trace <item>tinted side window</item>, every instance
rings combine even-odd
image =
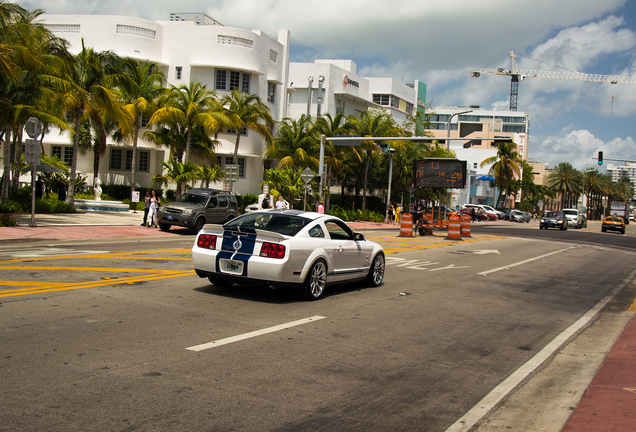
[[[237,206],[237,201],[234,195],[229,195],[229,198],[230,206],[234,207]]]
[[[215,208],[218,206],[217,199],[216,197],[211,197],[209,203],[208,202],[208,207]]]
[[[218,199],[218,204],[219,208],[225,208],[228,206],[228,202],[226,197],[224,196],[219,196]]]
[[[335,240],[349,240],[353,238],[353,234],[351,230],[344,224],[337,221],[329,221],[325,223],[325,225],[331,238]]]
[[[309,229],[309,234],[311,237],[318,238],[324,238],[325,236],[324,232],[320,226],[321,225],[317,225]]]

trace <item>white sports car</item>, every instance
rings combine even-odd
[[[354,233],[348,225],[339,218],[323,214],[293,210],[261,210],[242,215],[222,225],[208,224],[198,233],[192,251],[194,268],[198,276],[208,278],[213,285],[230,287],[233,283],[297,289],[305,299],[314,300],[322,297],[326,284],[365,279],[370,286],[379,286],[383,281],[385,269],[385,259],[383,249],[378,243],[365,240],[362,234]]]

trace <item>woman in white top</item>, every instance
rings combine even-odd
[[[276,209],[286,209],[287,207],[286,203],[282,196],[279,196],[279,197],[276,203]]]
[[[149,223],[148,228],[152,227],[157,228],[158,221],[157,220],[157,209],[160,204],[160,199],[156,196],[156,192],[153,190],[151,193],[150,203],[149,218]]]

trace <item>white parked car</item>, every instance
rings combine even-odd
[[[325,288],[328,284],[365,279],[370,286],[378,286],[383,282],[385,269],[385,258],[382,246],[374,242],[366,240],[362,234],[356,233],[341,219],[323,214],[293,210],[261,210],[242,215],[223,225],[208,224],[198,233],[192,251],[194,269],[199,277],[207,277],[213,285],[229,287],[233,284],[252,284],[266,287],[289,288],[296,289],[305,299],[314,300],[322,297]]]

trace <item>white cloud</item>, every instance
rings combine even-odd
[[[540,162],[549,163],[552,168],[561,162],[570,162],[575,168],[580,169],[588,167],[598,167],[597,162],[592,159],[597,157],[599,151],[603,151],[605,159],[636,160],[636,144],[631,137],[623,138],[615,138],[606,142],[596,137],[588,130],[573,130],[573,125],[568,125],[556,135],[536,138],[531,144],[529,157]],[[617,165],[622,164],[615,161]]]

